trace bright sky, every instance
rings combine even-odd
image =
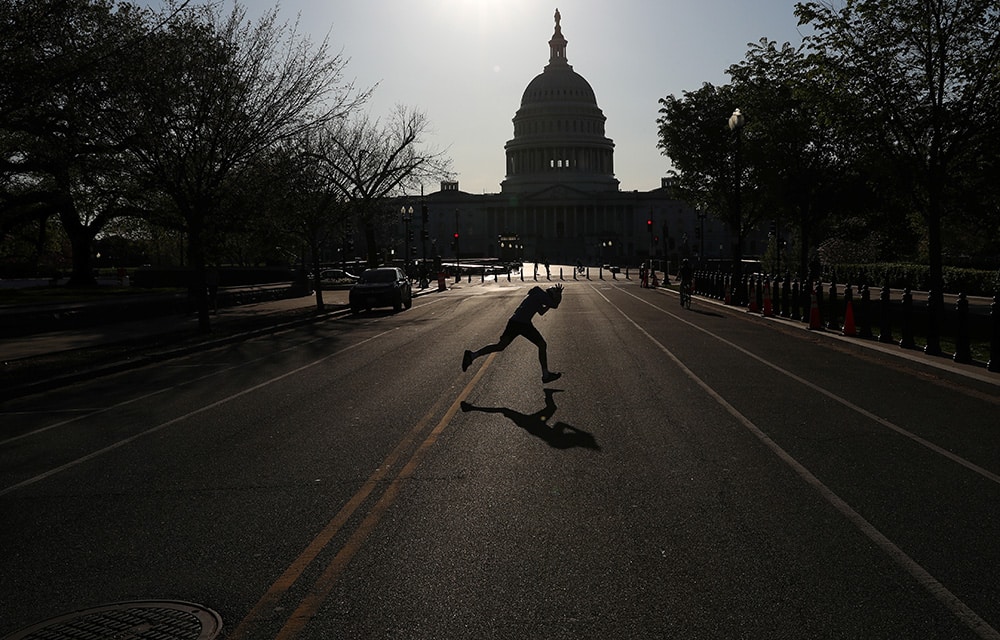
[[[653,0],[553,0],[548,3],[533,0],[241,0],[253,17],[277,5],[281,19],[293,22],[300,17],[300,31],[317,41],[329,34],[331,49],[350,59],[346,74],[362,86],[379,84],[369,110],[376,116],[388,115],[396,103],[417,107],[425,113],[432,127],[427,143],[449,153],[462,190],[471,193],[497,193],[505,173],[504,144],[514,136],[512,122],[525,87],[547,65],[556,7],[560,11],[569,64],[591,84],[607,121],[605,134],[615,142],[615,173],[623,190],[648,190],[658,187],[670,164],[657,148],[658,98],[698,89],[704,83],[727,84],[726,68],[744,59],[748,43],[764,38],[799,45],[801,38],[793,12],[795,0]],[[427,192],[437,191],[438,185],[426,185]]]

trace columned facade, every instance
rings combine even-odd
[[[592,86],[567,63],[567,41],[561,31],[561,15],[556,10],[554,31],[549,43],[549,60],[543,71],[528,83],[513,121],[513,138],[505,144],[505,176],[499,193],[478,195],[462,192],[456,182],[442,183],[442,189],[418,200],[414,197],[399,200],[418,211],[426,205],[430,220],[426,223],[428,256],[440,256],[444,262],[482,258],[550,262],[554,264],[613,264],[634,267],[646,259],[677,261],[681,257],[694,257],[703,250],[705,258],[729,256],[731,248],[727,232],[717,220],[705,224],[687,204],[675,198],[667,181],[648,191],[622,192],[614,173],[614,143],[605,133],[606,118],[599,107]],[[405,229],[400,225],[395,237],[404,237]],[[399,201],[389,205],[398,212]]]

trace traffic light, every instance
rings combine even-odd
[[[454,234],[454,239],[457,241],[459,238],[459,232],[456,231]]]
[[[647,219],[647,232],[651,234],[652,234],[653,230],[653,223],[652,219]]]

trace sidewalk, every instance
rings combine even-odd
[[[98,325],[78,329],[47,332],[11,338],[0,338],[0,363],[5,364],[14,361],[118,343],[135,342],[173,334],[197,336],[198,322],[197,314],[172,315]],[[227,328],[246,323],[250,319],[265,319],[257,325],[265,324],[268,317],[276,323],[316,319],[316,294],[312,293],[304,296],[286,298],[221,307],[211,315],[212,334],[227,333]],[[323,290],[324,312],[322,317],[346,313],[349,309],[349,288]],[[417,297],[438,291],[435,285],[426,289],[413,288],[413,296]],[[203,343],[214,339],[211,334],[204,337]]]
[[[125,342],[134,342],[175,333],[196,333],[198,325],[197,314],[165,316],[93,326],[79,329],[41,333],[27,336],[0,339],[0,362],[4,363],[79,349]],[[306,296],[259,302],[221,308],[210,317],[213,329],[224,327],[251,316],[258,317],[285,315],[299,311],[304,315],[317,306],[314,293]],[[324,305],[327,312],[346,311],[348,303],[348,290],[332,290],[323,292]]]
[[[221,308],[211,315],[211,331],[207,334],[199,332],[197,314],[189,313],[105,324],[70,330],[53,331],[0,340],[0,403],[74,382],[126,370],[283,329],[349,314],[349,289],[323,290],[324,312],[317,312],[315,294],[253,302]],[[413,295],[419,297],[439,290],[434,287],[425,289],[414,288]]]

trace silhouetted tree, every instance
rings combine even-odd
[[[118,6],[107,0],[11,0],[0,5],[0,59],[4,59],[4,72],[0,79],[0,215],[2,229],[34,221],[44,230],[46,219],[57,216],[72,244],[72,285],[92,285],[92,245],[95,237],[116,217],[139,214],[142,210],[137,185],[128,179],[123,151],[108,138],[98,125],[98,115],[122,91],[119,69],[127,60],[133,43],[143,34],[143,13],[127,5]]]
[[[857,100],[858,110],[833,124],[854,134],[863,146],[876,146],[893,169],[894,182],[882,184],[884,189],[901,188],[909,194],[926,222],[931,288],[941,305],[943,267],[942,222],[949,215],[957,213],[954,187],[969,183],[961,178],[963,172],[974,168],[968,159],[996,157],[995,111],[1000,95],[1000,15],[995,0],[905,0],[894,2],[859,0],[844,4],[825,1],[798,3],[795,10],[801,24],[809,24],[815,32],[806,39],[813,52],[812,63]],[[931,313],[928,350],[936,350],[939,318]]]
[[[135,78],[128,104],[121,105],[121,131],[143,180],[170,198],[188,236],[190,262],[194,269],[193,288],[198,301],[199,327],[206,332],[210,327],[206,282],[206,241],[235,221],[224,214],[224,201],[240,188],[238,177],[255,158],[305,131],[331,123],[351,111],[357,101],[352,84],[342,81],[346,59],[329,55],[327,41],[315,46],[286,24],[278,24],[276,9],[254,24],[247,22],[244,9],[238,5],[226,16],[214,4],[179,11],[167,8],[158,27],[134,50],[135,62],[128,70]]]
[[[320,155],[327,178],[354,209],[365,234],[369,264],[375,266],[378,262],[378,248],[375,230],[379,222],[397,213],[381,206],[386,198],[416,191],[422,183],[449,176],[450,160],[439,150],[422,148],[422,138],[427,132],[428,120],[422,112],[399,105],[390,118],[384,122],[364,114],[334,123],[322,132],[317,142]]]

